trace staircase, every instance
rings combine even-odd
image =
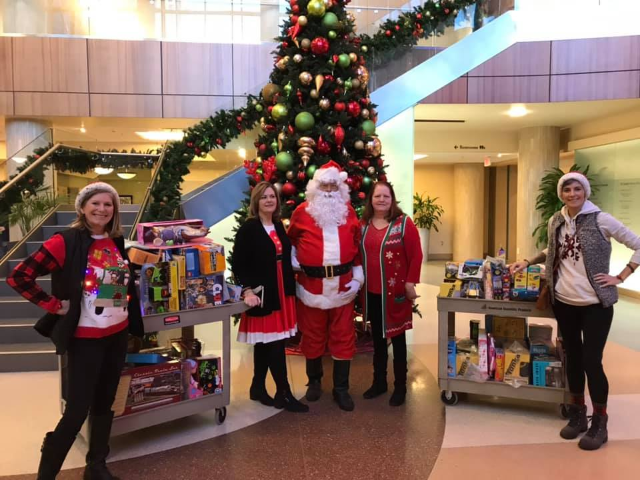
[[[54,347],[50,340],[37,333],[33,328],[36,321],[43,315],[44,311],[15,292],[6,282],[6,276],[27,256],[38,250],[44,241],[65,228],[77,217],[73,205],[62,205],[36,230],[32,232],[26,242],[7,261],[3,262],[3,278],[0,278],[0,372],[50,371],[58,369],[58,361]],[[138,210],[139,205],[120,205],[120,212],[125,238],[130,231]],[[46,291],[51,292],[51,279],[49,275],[38,279],[38,284]]]

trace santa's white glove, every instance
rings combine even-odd
[[[297,258],[297,252],[296,247],[292,247],[291,256],[291,260],[292,268],[297,271],[301,271],[301,267],[299,262]]]
[[[345,285],[349,290],[339,293],[338,296],[343,299],[350,298],[354,298],[361,286],[360,282],[357,280],[353,279]]]

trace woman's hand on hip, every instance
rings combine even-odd
[[[67,314],[69,310],[70,304],[69,300],[62,300],[61,303],[60,301],[61,305],[60,307],[56,312],[57,315],[65,315]]]
[[[598,274],[594,275],[594,279],[599,285],[603,287],[610,286],[615,286],[620,284],[623,282],[619,278],[603,273]]]
[[[408,300],[412,302],[416,299],[418,298],[415,287],[415,284],[411,283],[405,283],[405,295]]]
[[[249,289],[245,292],[244,297],[243,299],[245,304],[251,307],[254,307],[260,305],[261,301],[259,297]]]

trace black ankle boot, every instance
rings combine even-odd
[[[395,357],[395,348],[394,351],[394,357],[393,361],[394,373],[394,391],[389,400],[389,406],[399,406],[405,403],[407,391],[407,363],[406,354],[398,358]]]
[[[322,357],[312,359],[306,359],[306,371],[309,381],[307,385],[308,387],[305,397],[308,401],[313,402],[319,400],[322,394],[322,390],[321,381],[323,374]]]
[[[333,398],[338,404],[339,408],[345,411],[353,411],[355,406],[353,400],[348,392],[349,386],[350,360],[334,360],[333,375],[333,381],[334,385],[333,392]]]
[[[608,415],[600,415],[594,414],[591,418],[591,425],[587,433],[580,439],[578,446],[584,450],[598,450],[602,445],[608,441],[608,430],[607,432]]]
[[[286,390],[277,392],[274,399],[274,407],[278,409],[283,409],[283,408],[287,411],[297,413],[302,413],[310,411],[308,405],[303,404],[294,397],[290,390]]]
[[[560,436],[565,439],[575,439],[582,433],[586,432],[588,428],[587,411],[586,405],[577,405],[571,404],[567,406],[569,413],[569,422],[560,432]]]
[[[249,394],[251,400],[257,401],[266,406],[273,406],[274,402],[273,398],[268,393],[265,386],[266,378],[269,366],[269,359],[268,346],[263,343],[258,343],[254,345],[254,372]]]
[[[262,386],[256,385],[254,380],[250,388],[249,395],[251,400],[258,401],[262,404],[266,406],[274,406],[274,400],[268,393],[263,382]]]
[[[389,400],[389,406],[400,406],[405,403],[407,389],[406,391],[406,387],[396,387]]]
[[[105,463],[110,451],[109,442],[113,416],[113,411],[103,415],[91,415],[89,418],[89,450],[86,457],[86,464],[83,477],[84,480],[120,480],[111,474]]]

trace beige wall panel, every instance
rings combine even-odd
[[[430,95],[418,103],[425,104],[462,104],[467,103],[467,90],[468,86],[467,77],[460,77],[444,87]]]
[[[608,100],[630,98],[638,98],[640,86],[640,72],[636,71],[629,72],[615,72],[551,76],[551,92],[550,101],[560,102],[571,101]]]
[[[14,110],[13,93],[11,92],[0,92],[0,115],[14,115]]]
[[[163,95],[163,113],[165,118],[206,118],[212,115],[217,111],[221,109],[228,109],[233,108],[233,99],[229,97],[201,96],[189,96]]]
[[[89,116],[89,94],[54,93],[30,93],[16,92],[14,97],[15,103],[15,115],[40,115],[63,116]]]
[[[522,102],[533,103],[549,102],[549,76],[533,76],[529,77],[468,77],[468,103],[518,103]]]
[[[0,37],[0,91],[13,91],[13,77],[12,54],[12,38],[8,37]]]
[[[551,74],[603,72],[640,69],[640,36],[630,36],[628,37],[617,37],[589,39],[554,41],[552,47]]]
[[[551,42],[525,42],[523,43],[517,43],[469,72],[468,76],[515,76],[538,75],[546,75],[550,73]]]
[[[141,41],[126,41],[89,39],[89,84],[91,93],[161,94],[161,42],[149,40]]]
[[[454,187],[453,172],[453,165],[426,165],[416,164],[414,172],[414,192],[428,195],[432,197],[438,197],[437,203],[443,207],[444,213],[441,218],[442,222],[438,227],[439,233],[432,229],[430,232],[429,251],[431,258],[452,255],[453,249],[454,207],[456,200],[456,188]]]
[[[455,164],[453,168],[453,185],[464,185],[464,188],[457,189],[453,212],[454,225],[453,230],[453,261],[464,261],[471,258],[483,258],[483,243],[485,226],[484,222],[485,200],[484,186],[485,174],[483,164]]]
[[[162,117],[162,95],[129,95],[107,94],[90,94],[91,108],[91,116],[98,117]]]
[[[268,81],[274,64],[274,57],[271,53],[274,49],[276,44],[268,42],[257,45],[251,45],[233,44],[233,68],[234,94],[239,95],[250,94],[257,95]]]
[[[162,62],[163,94],[190,95],[232,95],[232,77],[229,73],[229,69],[232,63],[232,45],[226,44],[210,44],[194,43],[162,42]]]
[[[87,40],[78,38],[14,37],[13,42],[14,91],[42,92],[66,92],[75,93],[88,92]]]

